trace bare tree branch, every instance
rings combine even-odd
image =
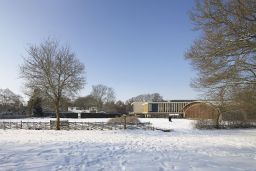
[[[74,53],[72,53],[69,47],[60,47],[58,41],[48,39],[48,40],[42,43],[38,47],[37,45],[31,46],[27,49],[27,55],[24,59],[24,63],[20,66],[20,70],[21,78],[25,79],[25,84],[28,89],[32,90],[38,89],[46,95],[55,105],[56,114],[57,118],[57,129],[59,129],[59,109],[61,100],[64,96],[73,95],[77,93],[81,89],[82,89],[85,83],[85,79],[84,72],[85,68],[83,64],[78,61],[75,57]]]

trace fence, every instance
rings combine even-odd
[[[113,130],[124,129],[124,125],[122,124],[111,123],[101,122],[77,122],[61,121],[60,124],[61,129],[68,130]],[[56,127],[56,123],[55,121],[45,122],[24,122],[20,121],[22,122],[0,122],[0,129],[21,129],[40,130],[48,130],[55,129]],[[135,123],[137,124],[130,123],[126,123],[126,128],[129,129],[138,129],[151,130],[155,130],[155,128],[151,125],[152,124],[148,122],[146,123]]]
[[[0,114],[0,119],[18,119],[27,118],[30,116],[23,115],[19,115],[5,114]]]
[[[43,129],[45,130],[50,129],[50,122],[24,122],[20,121],[22,122],[0,122],[0,129],[31,129],[38,130]]]

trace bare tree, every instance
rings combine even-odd
[[[135,97],[133,97],[127,101],[136,102],[159,102],[164,101],[162,96],[158,93],[153,93],[151,94],[142,94]]]
[[[75,107],[78,107],[85,110],[86,109],[88,109],[92,107],[96,107],[97,105],[97,98],[96,100],[93,96],[89,95],[84,97],[79,97],[76,99],[75,100],[73,104]]]
[[[190,60],[196,71],[198,71],[198,76],[194,81],[192,85],[197,88],[203,90],[209,94],[219,96],[218,94],[222,94],[222,100],[232,100],[237,91],[241,91],[250,88],[255,95],[256,89],[255,90],[256,81],[256,0],[248,0],[244,1],[240,0],[205,0],[203,1],[196,1],[196,5],[194,9],[191,13],[191,18],[195,25],[195,29],[200,30],[202,34],[200,39],[196,40],[186,54],[185,53],[186,58]]]
[[[22,97],[21,96],[14,93],[10,90],[7,88],[5,89],[0,89],[0,102],[1,110],[7,110],[8,107],[10,107],[18,109],[23,106],[24,101]]]
[[[39,45],[34,45],[30,46],[27,50],[27,55],[24,59],[24,63],[20,67],[21,77],[25,80],[25,84],[26,88],[33,90],[38,89],[51,100],[55,107],[56,115],[56,129],[59,130],[60,128],[60,104],[62,97],[76,94],[80,89],[82,89],[85,83],[85,75],[84,77],[85,68],[83,64],[75,57],[75,55],[68,46],[60,47],[58,41],[48,39]]]
[[[114,102],[116,97],[115,98],[115,94],[113,88],[105,86],[106,85],[98,84],[100,85],[96,85],[92,86],[92,91],[90,95],[96,99],[98,103],[98,106],[101,110],[102,108],[104,103]]]
[[[207,87],[217,87],[230,86],[240,84],[256,84],[256,57],[255,59],[256,49],[256,1],[250,0],[245,1],[237,0],[229,1],[213,0],[206,0],[202,1],[197,1],[195,10],[191,14],[192,21],[194,21],[196,28],[202,30],[203,35],[200,40],[196,40],[191,48],[186,54],[186,58],[191,60],[193,65],[199,72],[199,76],[196,82],[196,86]]]
[[[0,104],[4,106],[14,103],[14,99],[15,99],[17,95],[15,95],[12,91],[7,88],[8,89],[0,89]]]
[[[123,102],[119,100],[120,101],[118,101],[115,103],[116,109],[117,112],[123,114],[128,114],[127,107],[127,105]]]

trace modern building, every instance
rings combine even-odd
[[[98,112],[97,107],[90,107],[89,109],[85,110],[81,109],[78,107],[68,107],[68,112],[81,113],[97,113]]]
[[[187,118],[196,119],[214,119],[218,117],[219,113],[219,111],[217,107],[211,103],[209,102],[202,102],[196,101],[186,105],[183,109],[183,117]]]
[[[136,102],[132,103],[133,107],[133,113],[138,116],[149,117],[166,117],[170,114],[179,114],[181,118],[182,116],[183,118],[183,111],[184,107],[191,103],[197,101],[195,100],[169,100],[171,101],[163,102]]]

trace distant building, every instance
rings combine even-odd
[[[217,105],[216,101],[214,106],[213,103],[209,102],[202,102],[196,101],[186,105],[183,109],[183,115],[185,118],[198,119],[215,119],[219,115],[219,111],[217,107],[215,106]]]
[[[169,114],[179,114],[181,118],[182,116],[183,118],[183,108],[189,104],[196,101],[197,100],[169,100],[171,101],[163,102],[136,102],[132,103],[133,107],[133,112],[135,115],[147,117],[168,117]]]
[[[81,109],[78,107],[68,107],[68,112],[81,113],[97,113],[98,112],[97,107],[90,107],[90,108],[85,110]]]

